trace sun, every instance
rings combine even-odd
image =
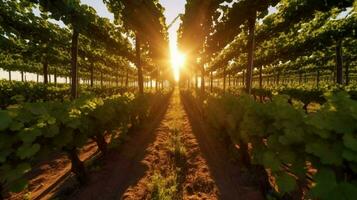
[[[171,47],[171,63],[174,76],[175,80],[175,81],[179,81],[180,73],[181,68],[184,66],[185,60],[186,59],[185,55],[178,51],[177,47],[173,47],[172,49]]]

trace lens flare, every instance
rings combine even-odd
[[[177,47],[176,46],[172,48],[171,49],[171,63],[174,76],[175,80],[175,81],[179,81],[180,73],[181,69],[184,65],[186,57],[185,56],[185,55],[178,51]]]

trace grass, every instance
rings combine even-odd
[[[171,132],[171,136],[169,141],[168,142],[168,148],[176,163],[177,164],[182,167],[183,164],[186,159],[187,153],[187,151],[181,139],[180,134],[180,130],[178,129],[172,129]]]
[[[23,200],[31,200],[31,192],[27,192],[25,195],[24,193]]]
[[[178,190],[177,176],[175,172],[174,172],[167,177],[162,177],[159,173],[155,173],[151,178],[151,182],[149,185],[149,189],[151,192],[151,199],[154,200],[172,200],[176,199]]]
[[[161,175],[160,172],[155,172],[153,176],[151,177],[149,185],[149,189],[151,194],[151,198],[149,199],[156,200],[172,200],[179,199],[180,193],[179,189],[184,177],[183,176],[186,160],[187,152],[185,147],[181,139],[180,134],[180,130],[176,128],[170,130],[170,138],[167,142],[169,154],[171,155],[171,165],[168,169],[168,175],[164,176]]]

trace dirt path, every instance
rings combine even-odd
[[[123,196],[123,199],[169,199],[167,197],[175,196],[173,199],[218,199],[218,190],[213,180],[208,166],[200,151],[197,141],[192,131],[190,123],[181,103],[178,90],[176,90],[170,102],[168,110],[160,125],[155,131],[157,135],[155,141],[148,149],[148,153],[143,162],[149,167],[144,176],[140,179],[138,183],[130,187]]]
[[[158,113],[151,123],[133,136],[122,148],[122,152],[110,152],[103,160],[104,164],[100,170],[90,174],[91,180],[87,185],[80,188],[68,199],[90,200],[99,199],[105,200],[120,199],[138,200],[143,199],[215,199],[234,200],[241,199],[258,200],[263,199],[259,192],[248,185],[237,164],[230,162],[230,155],[225,146],[219,142],[215,136],[211,134],[209,129],[205,127],[203,122],[198,116],[195,110],[191,109],[189,105],[184,106],[177,88],[171,97],[166,113]],[[164,198],[173,196],[175,198]]]

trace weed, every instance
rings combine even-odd
[[[154,200],[172,200],[176,199],[177,195],[178,187],[177,181],[177,177],[175,173],[170,174],[168,177],[162,177],[159,173],[155,173],[151,178],[151,182],[149,185],[149,189],[151,192],[151,199]]]
[[[187,153],[186,149],[182,141],[179,132],[180,134],[180,130],[178,129],[173,129],[171,132],[172,134],[168,144],[169,148],[169,150],[173,156],[177,164],[183,164],[181,163],[185,160]]]

